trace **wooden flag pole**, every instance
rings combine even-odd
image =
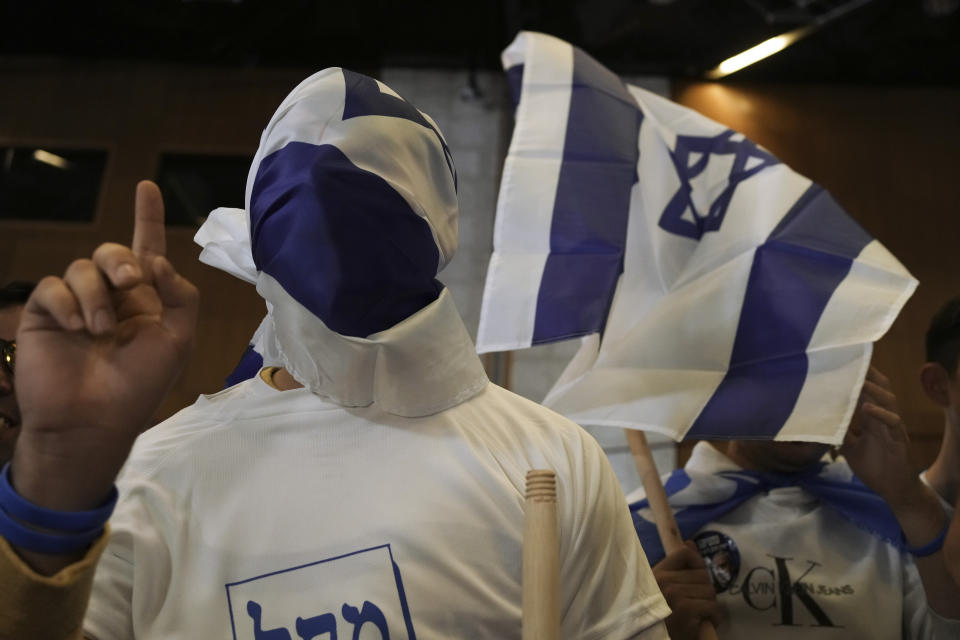
[[[557,521],[555,472],[549,470],[530,470],[526,476],[522,556],[522,640],[559,640],[560,615],[559,600],[559,553]]]
[[[647,440],[643,431],[630,429],[626,429],[627,440],[650,506],[661,543],[666,553],[669,554],[684,547],[684,543],[666,495],[664,487],[656,468]],[[718,640],[716,630],[710,620],[703,620],[698,631],[698,640]]]

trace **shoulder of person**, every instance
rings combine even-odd
[[[564,447],[599,447],[591,435],[579,425],[551,409],[490,382],[484,391],[454,409],[462,417],[468,419],[476,418],[483,421],[483,428],[501,431],[508,436],[528,440],[533,439],[544,444],[554,443]]]
[[[250,397],[255,379],[244,381],[213,394],[200,395],[193,404],[183,408],[173,415],[143,432],[137,439],[124,468],[124,475],[135,472],[139,475],[151,475],[166,461],[178,451],[215,432],[218,428],[226,426],[229,422],[229,415],[234,405]]]

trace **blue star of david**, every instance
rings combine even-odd
[[[698,240],[707,232],[719,230],[737,186],[760,171],[779,162],[776,158],[747,139],[733,140],[734,131],[728,130],[714,137],[694,136],[678,136],[675,149],[671,154],[681,185],[665,208],[658,225],[668,232]],[[731,155],[735,156],[725,189],[710,205],[705,215],[697,209],[693,201],[691,180],[700,174],[707,168],[711,155]],[[694,154],[701,155],[692,165],[689,158]],[[753,158],[760,161],[748,169],[747,165]],[[688,209],[692,215],[693,220],[683,217]]]

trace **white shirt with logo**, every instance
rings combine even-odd
[[[909,556],[847,521],[798,487],[785,487],[760,494],[698,531],[699,548],[716,549],[716,556],[704,558],[715,567],[715,580],[726,586],[717,598],[730,615],[717,631],[723,640],[758,640],[791,638],[895,640],[900,638],[938,640],[960,638],[960,621],[945,620],[929,609],[917,569]],[[685,469],[705,473],[740,469],[711,445],[698,442]],[[630,503],[643,497],[642,490],[628,496]]]
[[[521,621],[521,560],[525,474],[529,469],[548,468],[557,471],[562,637],[572,639],[667,638],[661,620],[669,614],[635,535],[617,479],[597,443],[575,424],[492,384],[471,399],[430,417],[407,418],[385,413],[376,407],[344,408],[302,389],[279,392],[257,377],[199,401],[140,437],[119,481],[121,499],[112,522],[112,538],[98,568],[84,631],[97,640],[141,639],[274,640],[520,638]]]

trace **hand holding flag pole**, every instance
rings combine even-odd
[[[683,548],[684,544],[672,510],[668,502],[662,481],[658,473],[644,432],[626,428],[626,435],[630,450],[650,506],[662,545],[666,553],[670,554]],[[717,640],[718,636],[715,628],[710,620],[701,620],[698,632],[698,640]]]

